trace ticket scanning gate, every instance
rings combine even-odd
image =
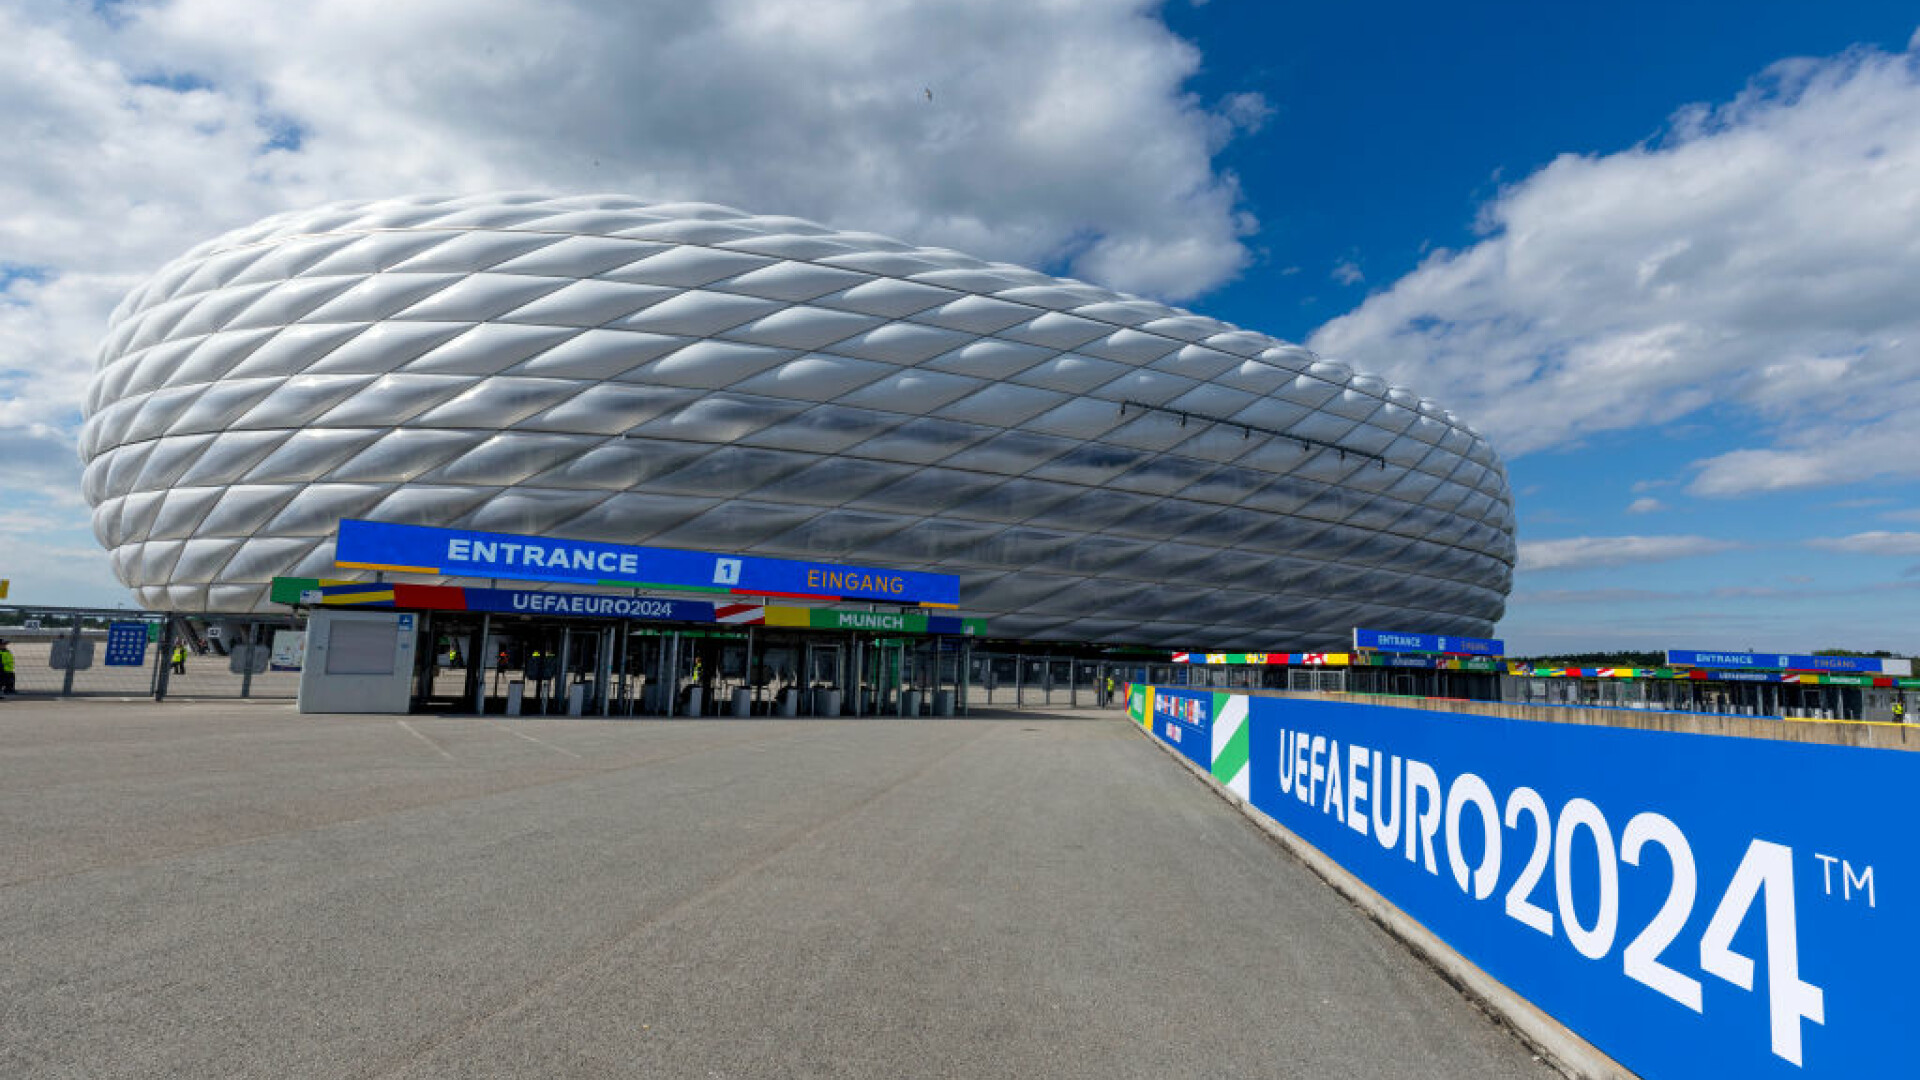
[[[886,716],[951,715],[965,710],[965,688],[960,677],[969,640],[957,638],[884,638],[856,632],[827,632],[754,626],[737,628],[493,614],[485,612],[421,611],[420,648],[413,678],[410,711],[449,714],[592,716]]]
[[[750,714],[781,714],[780,698],[792,690],[798,707],[790,715],[817,713],[814,696],[800,691],[814,687],[837,691],[841,685],[843,644],[798,638],[769,647],[755,644],[753,629],[719,630],[710,627],[666,626],[619,621],[574,620],[452,612],[423,612],[422,641],[432,645],[422,649],[415,674],[411,711],[467,714],[608,716],[734,716],[737,691],[746,691]]]
[[[417,664],[411,711],[503,715],[635,715],[665,710],[666,700],[658,688],[674,680],[667,662],[672,655],[673,633],[662,637],[638,637],[626,622],[540,619],[455,612],[423,612],[422,647]]]

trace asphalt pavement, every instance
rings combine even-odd
[[[0,705],[0,1075],[28,1077],[1088,1077],[1553,1078],[1524,1047],[1115,714],[956,720],[680,721],[298,716],[289,704],[10,703]]]

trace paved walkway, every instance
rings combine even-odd
[[[1530,1054],[1120,719],[1030,717],[963,721],[604,721],[298,717],[288,705],[34,705],[0,704],[0,937],[0,1075],[46,1077],[1133,1077],[1551,1078]]]

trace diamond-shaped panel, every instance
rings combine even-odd
[[[240,611],[262,606],[274,574],[330,574],[334,523],[347,516],[856,561],[961,574],[964,606],[1001,634],[1253,649],[1337,647],[1356,620],[1450,633],[1488,633],[1502,611],[1514,560],[1512,503],[1504,470],[1485,440],[1430,400],[1273,338],[1087,284],[783,216],[755,216],[711,204],[520,194],[385,199],[283,214],[194,248],[131,293],[114,313],[95,364],[81,436],[85,491],[116,571],[145,603]]]

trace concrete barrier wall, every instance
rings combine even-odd
[[[1878,749],[1920,750],[1920,723],[1901,724],[1880,722],[1786,719],[1616,708],[1522,704],[1343,693],[1335,695],[1287,691],[1235,690],[1248,696],[1316,700],[1340,700],[1414,710],[1553,723],[1614,727],[1634,730],[1731,736]]]
[[[1889,750],[1661,729],[1675,714],[1626,717],[1648,725],[1547,722],[1487,714],[1490,708],[1579,713],[1589,710],[1483,705],[1455,710],[1312,698],[1140,687],[1130,701],[1136,721],[1278,830],[1377,896],[1383,921],[1403,923],[1508,995],[1510,1019],[1536,1009],[1599,1051],[1579,1074],[1622,1069],[1655,1080],[1717,1075],[1748,1077],[1846,1077],[1907,1075],[1920,1057],[1920,1039],[1909,1015],[1920,958],[1920,848],[1909,839],[1920,757]],[[1708,726],[1780,722],[1690,716]]]

